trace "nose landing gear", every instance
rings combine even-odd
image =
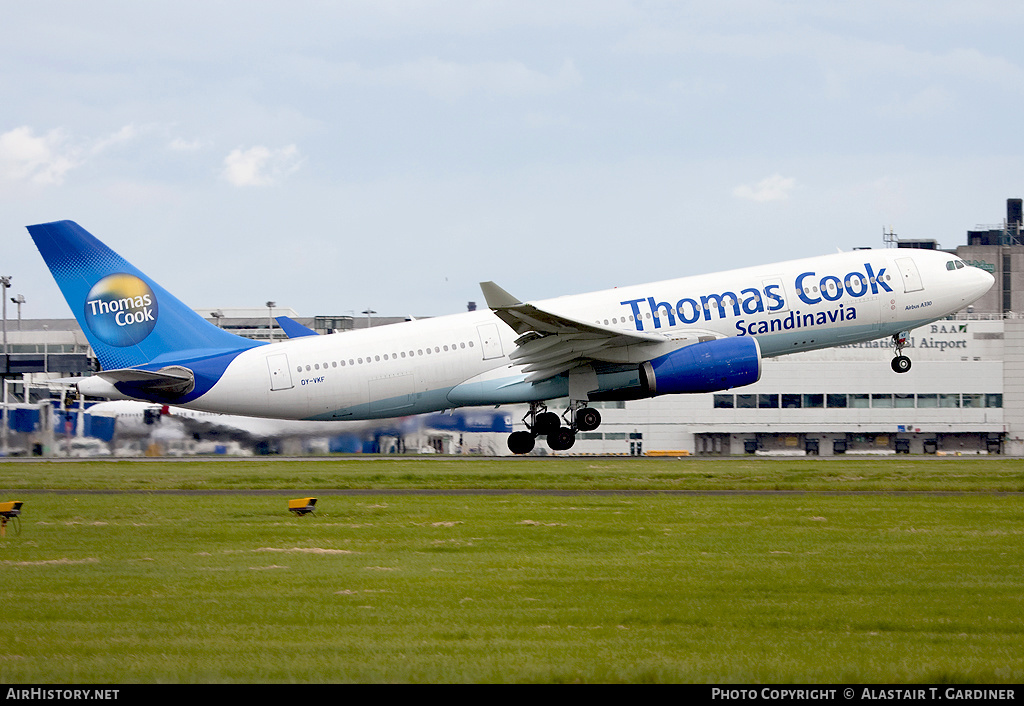
[[[911,368],[911,361],[908,356],[902,355],[902,351],[909,339],[909,331],[903,331],[893,335],[892,338],[895,355],[891,363],[892,370],[897,373],[907,373]]]

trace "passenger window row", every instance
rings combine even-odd
[[[297,372],[324,370],[341,367],[353,366],[385,361],[433,355],[474,347],[474,341],[469,341],[457,344],[429,347],[406,351],[369,355],[319,363],[300,365],[296,368]]]

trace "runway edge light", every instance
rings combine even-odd
[[[310,513],[314,512],[317,498],[313,497],[289,500],[288,507],[289,510],[297,515],[301,516]]]

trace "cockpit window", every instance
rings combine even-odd
[[[964,262],[959,260],[955,261],[955,263],[956,269],[962,269],[966,266]]]
[[[948,261],[946,264],[946,269],[951,271],[955,269],[955,262],[953,261]]]

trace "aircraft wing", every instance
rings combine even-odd
[[[523,365],[527,382],[539,382],[592,361],[623,363],[629,362],[637,356],[631,354],[629,349],[637,346],[648,348],[666,343],[668,339],[660,334],[622,330],[585,322],[520,301],[493,282],[482,282],[480,286],[489,307],[494,313],[520,335],[516,342],[517,349],[509,355],[514,364]]]

